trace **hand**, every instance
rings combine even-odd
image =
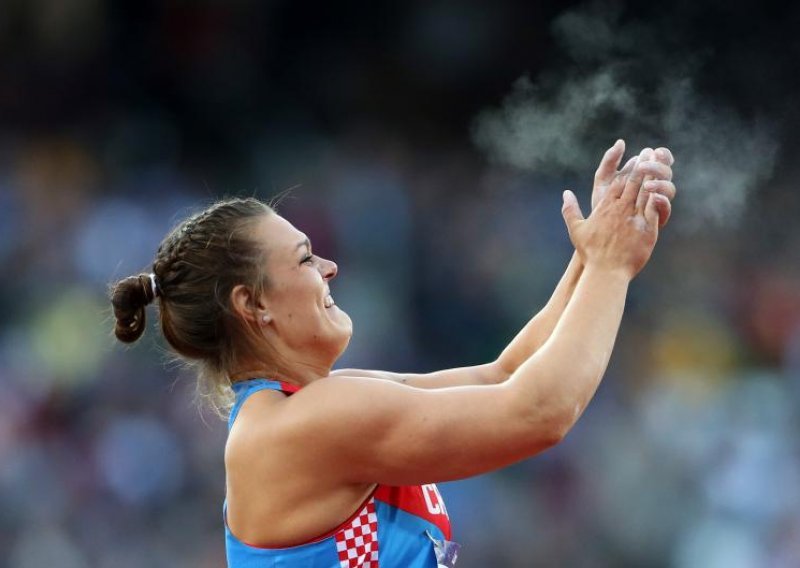
[[[643,208],[649,192],[659,193],[667,198],[670,203],[676,194],[676,189],[672,181],[672,171],[671,166],[675,163],[671,151],[667,148],[661,147],[654,151],[646,147],[639,155],[640,161],[645,160],[642,166],[647,174],[644,180],[643,190],[638,197],[642,201],[637,205]],[[592,209],[594,209],[612,182],[617,176],[629,173],[636,157],[631,158],[620,171],[618,168],[625,150],[625,144],[623,140],[618,140],[604,155],[595,174],[592,196]],[[659,227],[665,226],[671,214],[671,205],[660,211]]]
[[[614,176],[601,196],[589,218],[585,219],[573,191],[565,190],[562,212],[572,242],[578,252],[585,267],[596,266],[607,269],[623,271],[629,278],[633,278],[644,266],[649,259],[657,239],[660,220],[669,216],[669,198],[659,192],[646,192],[641,190],[645,178],[652,170],[649,160],[643,160],[640,154],[628,167],[628,173]],[[646,195],[645,199],[639,199],[640,193]]]

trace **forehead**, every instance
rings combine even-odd
[[[279,254],[295,254],[298,245],[306,240],[306,235],[295,227],[288,220],[275,213],[264,216],[260,221],[256,229],[256,238],[266,247],[272,251]]]

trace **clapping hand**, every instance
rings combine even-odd
[[[652,149],[646,149],[619,171],[616,170],[625,147],[619,141],[605,155],[596,176],[600,183],[596,183],[593,195],[593,212],[585,219],[575,196],[570,190],[565,191],[562,212],[572,242],[578,252],[585,267],[622,272],[629,278],[633,278],[643,267],[649,259],[658,236],[659,227],[667,222],[671,210],[669,197],[664,191],[674,195],[674,187],[669,180],[660,179],[652,180],[651,176],[671,177],[671,169],[664,163],[652,160],[654,153]],[[651,183],[652,189],[643,188],[646,183]]]
[[[666,206],[661,205],[659,209],[659,227],[665,226],[671,214],[671,202],[676,194],[676,188],[672,180],[672,166],[675,161],[671,152],[668,148],[661,147],[654,150],[647,148],[643,149],[639,155],[632,158],[620,169],[618,169],[625,151],[625,144],[623,140],[619,140],[606,151],[596,171],[591,201],[593,211],[613,181],[620,176],[625,176],[629,174],[634,163],[638,159],[639,167],[645,175],[642,186],[637,195],[637,207],[642,209],[650,193],[657,193],[667,198]]]

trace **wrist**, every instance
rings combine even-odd
[[[588,260],[584,263],[583,274],[594,274],[602,277],[607,280],[623,282],[627,285],[633,279],[634,275],[632,268],[621,266],[615,266],[597,261]]]

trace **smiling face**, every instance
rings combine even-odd
[[[268,333],[273,334],[278,341],[273,343],[273,347],[287,349],[291,352],[283,354],[293,360],[297,354],[333,362],[345,349],[352,334],[352,322],[349,316],[336,305],[330,291],[330,282],[337,274],[337,265],[333,262],[314,255],[307,236],[278,214],[269,214],[259,221],[255,235],[267,252],[267,273],[269,277],[269,285],[262,297],[261,302],[269,317]]]

